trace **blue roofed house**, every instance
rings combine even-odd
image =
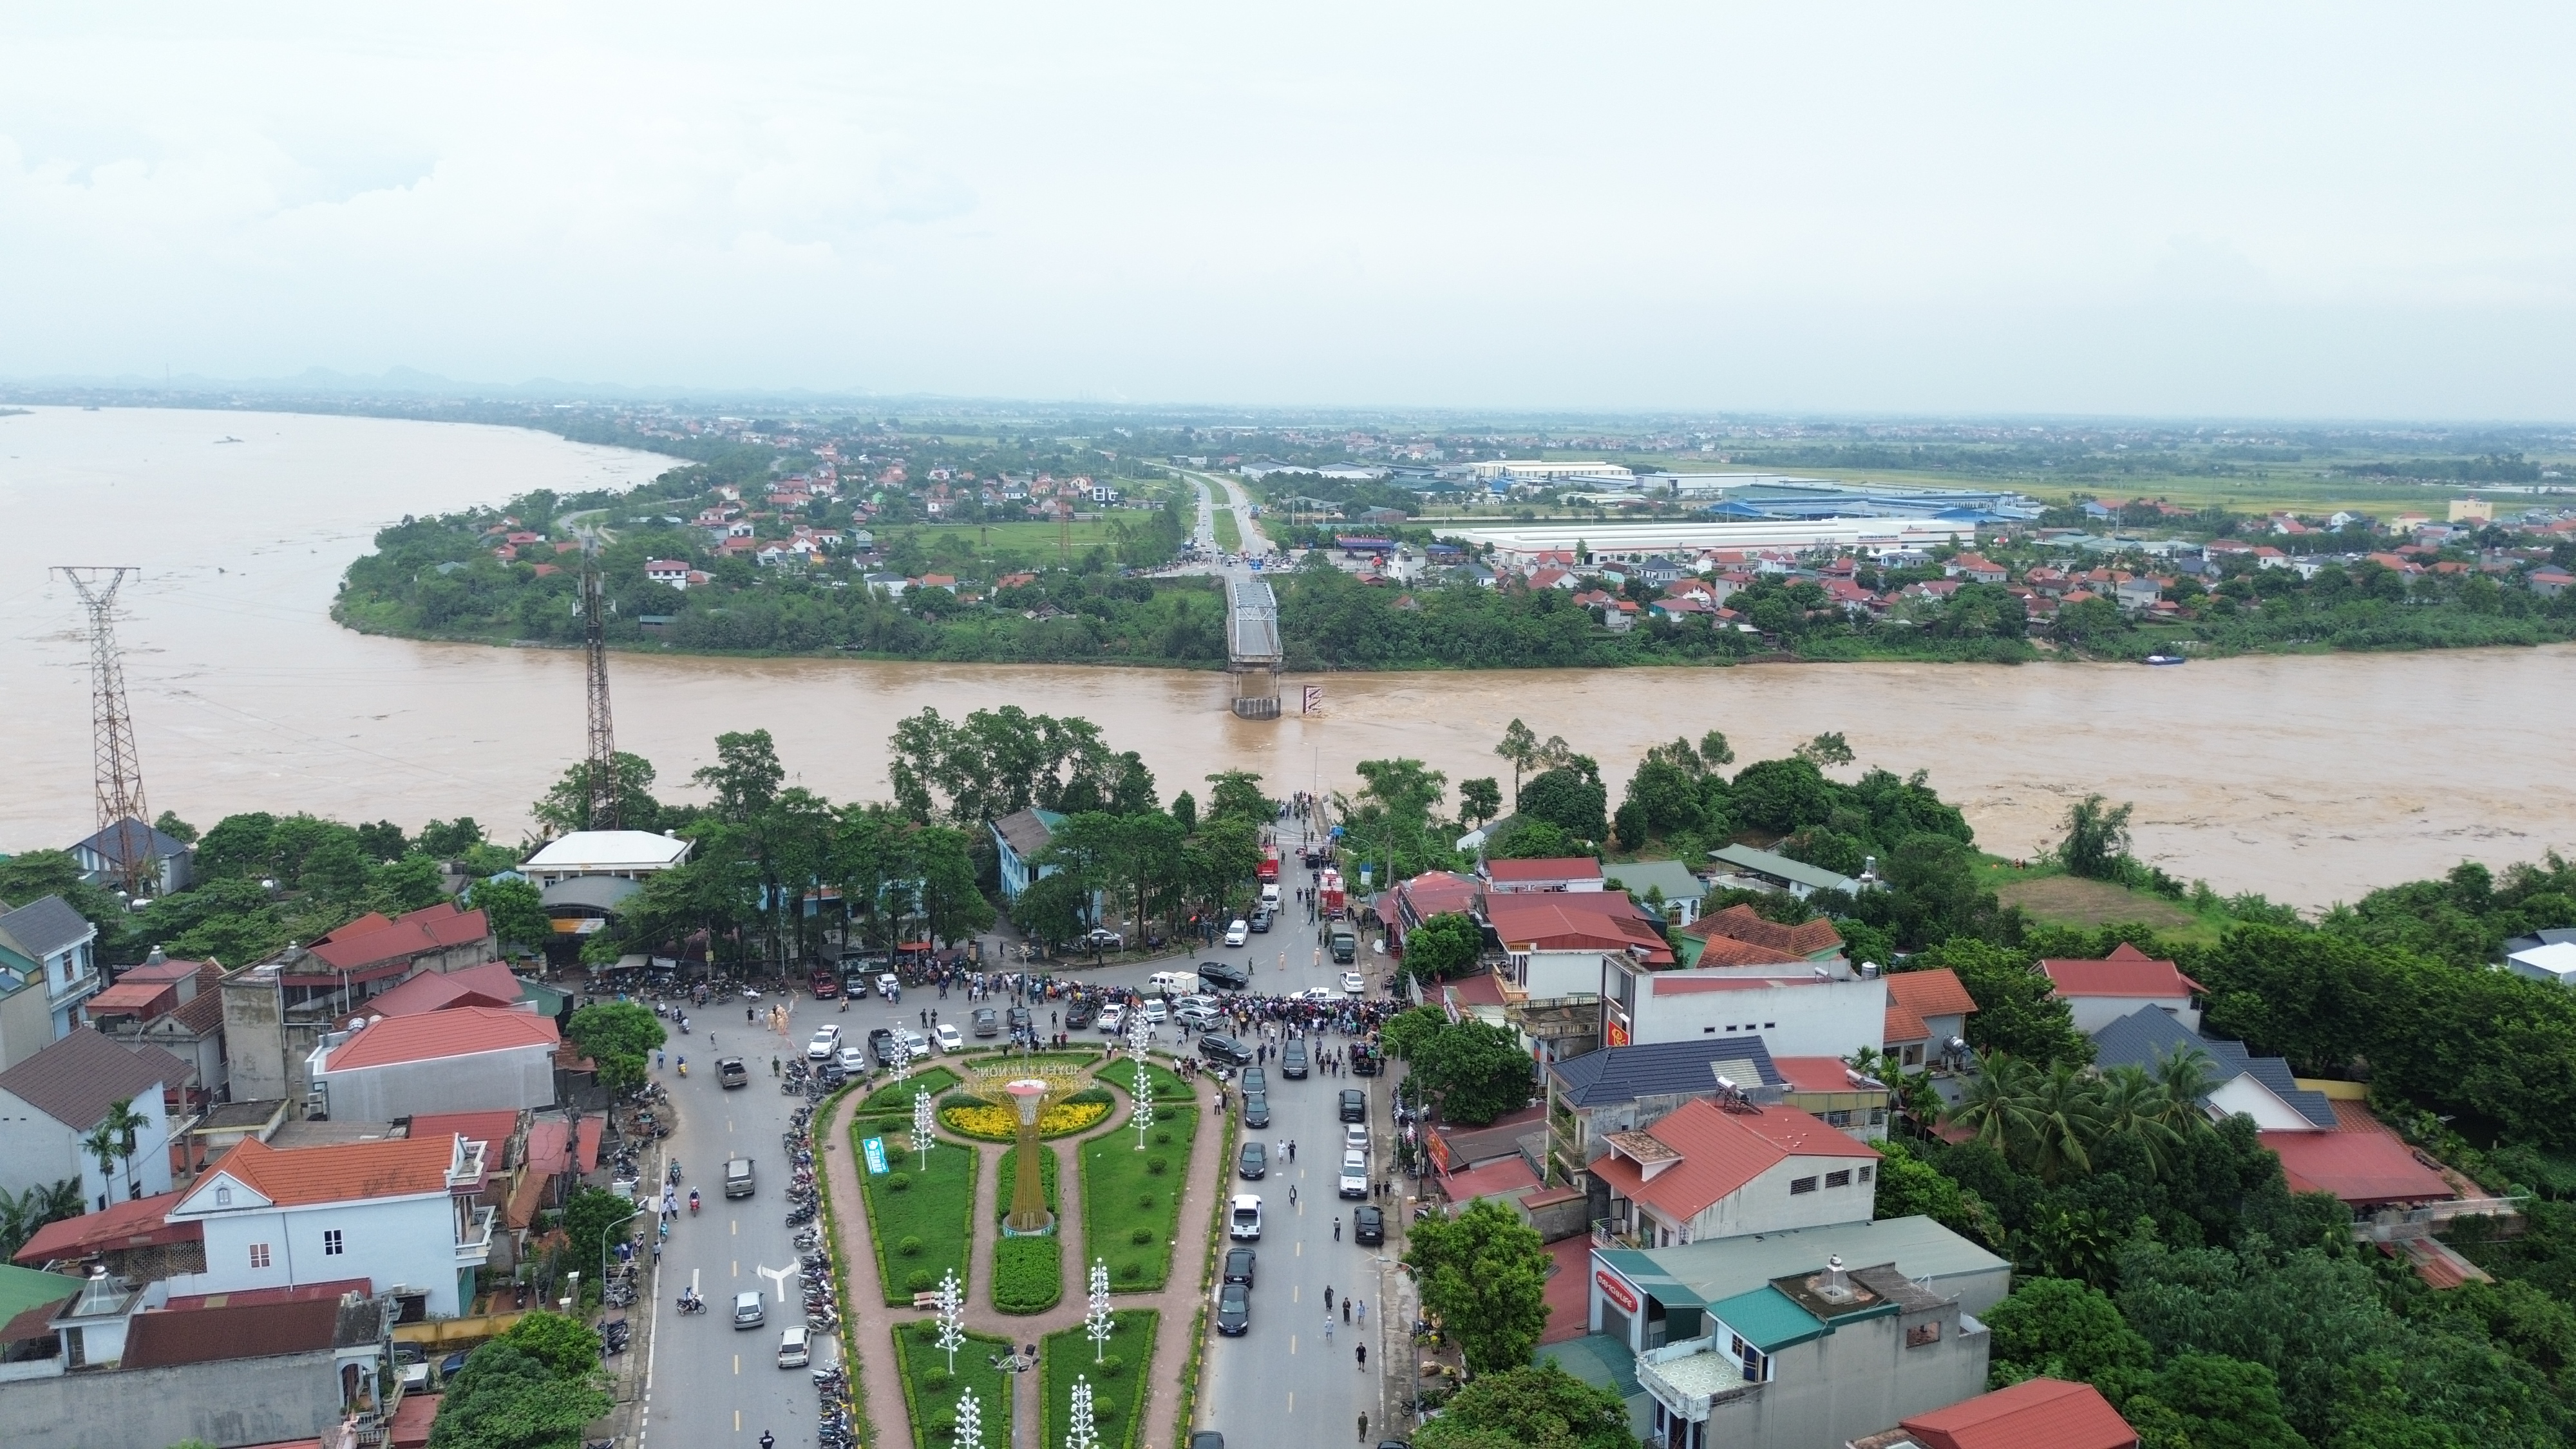
[[[2145,1005],[2093,1033],[2098,1069],[2131,1064],[2152,1071],[2177,1050],[2196,1049],[2208,1055],[2213,1087],[2201,1100],[2216,1116],[2247,1115],[2263,1130],[2332,1131],[2338,1126],[2333,1104],[2324,1093],[2299,1087],[2285,1059],[2252,1057],[2240,1043],[2203,1038],[2157,1005]]]
[[[70,847],[70,852],[87,879],[94,884],[117,884],[126,877],[129,860],[142,859],[152,897],[164,896],[187,890],[192,883],[194,847],[138,820],[127,817]]]
[[[1608,1189],[1587,1171],[1587,1164],[1609,1151],[1606,1140],[1611,1133],[1644,1129],[1691,1100],[1715,1100],[1728,1082],[1750,1094],[1771,1093],[1773,1101],[1786,1082],[1759,1035],[1735,1035],[1601,1049],[1547,1065],[1543,1070],[1552,1176],[1585,1187],[1598,1198],[1592,1219],[1608,1217]]]
[[[67,1036],[80,1021],[79,1006],[104,985],[93,954],[97,928],[58,896],[49,895],[12,910],[0,910],[0,1070]]]
[[[997,848],[1001,889],[1005,902],[1013,902],[1036,880],[1054,872],[1055,866],[1033,863],[1051,841],[1053,833],[1063,825],[1067,817],[1057,812],[1029,807],[989,823]]]

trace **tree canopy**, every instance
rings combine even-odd
[[[1539,1234],[1500,1201],[1483,1198],[1452,1218],[1432,1217],[1414,1225],[1403,1261],[1416,1277],[1422,1304],[1457,1339],[1470,1369],[1481,1375],[1526,1367],[1546,1323],[1545,1280],[1551,1264]],[[1581,1400],[1571,1404],[1581,1416]]]

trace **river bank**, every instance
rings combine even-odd
[[[1322,686],[1322,713],[1251,724],[1228,713],[1226,677],[1202,670],[618,654],[612,672],[620,745],[653,759],[672,795],[722,730],[769,727],[799,782],[842,800],[884,794],[884,739],[897,719],[928,706],[951,716],[1005,704],[1096,719],[1117,748],[1139,750],[1168,794],[1224,767],[1257,768],[1279,789],[1348,785],[1356,760],[1410,754],[1457,779],[1510,773],[1490,747],[1513,717],[1597,755],[1616,788],[1647,744],[1720,727],[1745,759],[1777,754],[1825,729],[1845,732],[1863,765],[1926,771],[1997,853],[2022,854],[2045,842],[2068,801],[2094,791],[2136,803],[2140,851],[2177,875],[2313,906],[2475,859],[2498,865],[2576,846],[2576,783],[2566,778],[2563,719],[2576,695],[2576,646],[2531,649],[2243,657],[2169,669],[2063,662],[2051,668],[1904,663],[1318,674],[1285,681]],[[506,836],[525,826],[527,805],[584,746],[583,668],[576,652],[411,642],[340,629],[328,615],[341,573],[385,521],[535,487],[625,486],[667,468],[669,460],[506,429],[300,415],[44,409],[0,421],[0,502],[21,518],[84,520],[77,542],[0,561],[0,721],[13,749],[0,799],[0,852],[67,843],[87,832],[92,809],[86,649],[77,605],[46,563],[133,562],[144,568],[122,635],[149,799],[201,823],[236,809],[300,810],[407,824],[470,813]]]

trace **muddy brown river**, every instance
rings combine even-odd
[[[2179,875],[2314,906],[2474,859],[2498,865],[2576,846],[2567,721],[2576,693],[2576,649],[2196,661],[2187,667],[1830,665],[1722,669],[1333,675],[1285,683],[1323,685],[1320,713],[1250,724],[1227,713],[1222,675],[1176,671],[618,656],[611,667],[620,745],[653,759],[671,795],[722,730],[768,727],[800,782],[838,799],[883,793],[885,739],[896,719],[930,705],[952,715],[1004,703],[1098,720],[1115,746],[1140,751],[1169,793],[1223,767],[1259,769],[1277,789],[1350,786],[1354,761],[1403,753],[1459,778],[1510,772],[1490,747],[1512,717],[1596,755],[1616,785],[1651,742],[1723,728],[1744,760],[1779,753],[1822,730],[1842,730],[1864,764],[1919,771],[1964,808],[1987,848],[2020,854],[2045,844],[2068,799],[2093,791],[2135,803],[2140,850]],[[81,611],[51,564],[138,564],[121,630],[149,802],[202,824],[235,810],[304,811],[404,823],[469,813],[504,837],[527,826],[526,806],[585,746],[581,663],[577,653],[412,643],[350,634],[325,614],[342,569],[384,522],[551,487],[561,491],[653,477],[671,460],[503,428],[282,414],[48,408],[0,420],[0,491],[14,545],[0,563],[0,721],[12,748],[0,785],[0,852],[66,844],[89,832],[93,814],[87,656]]]

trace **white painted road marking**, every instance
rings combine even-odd
[[[801,1270],[794,1266],[774,1270],[767,1267],[756,1265],[755,1271],[760,1276],[771,1279],[774,1284],[777,1301],[783,1304],[787,1301],[785,1286],[785,1279],[789,1276],[798,1275]]]

